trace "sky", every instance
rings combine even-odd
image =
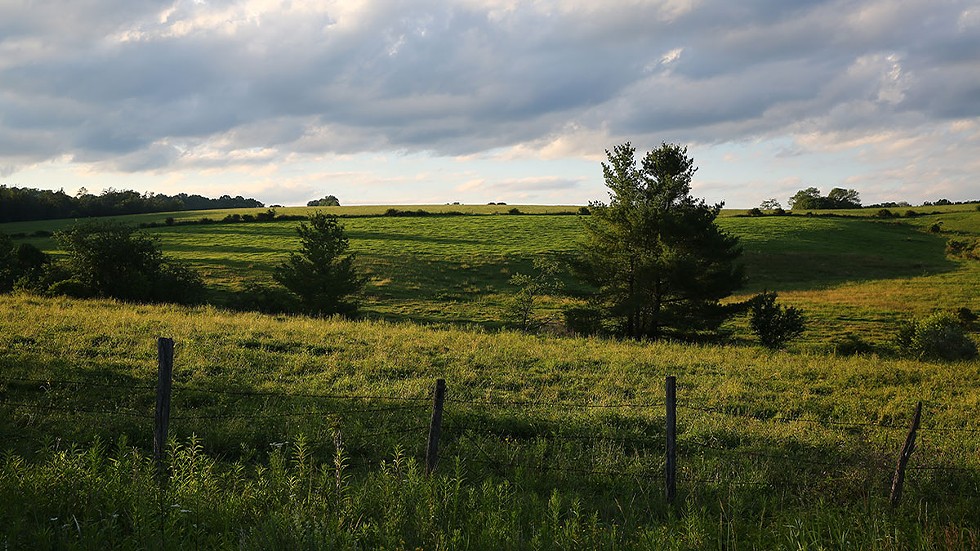
[[[837,1],[799,0],[620,0],[610,3],[587,0],[238,0],[0,0],[0,184],[96,193],[108,188],[153,192],[246,195],[269,204],[298,205],[331,193],[344,204],[435,204],[444,203],[577,204],[609,200],[600,169],[606,151],[629,140],[641,154],[665,142],[685,145],[698,168],[692,194],[734,208],[750,208],[771,197],[785,205],[794,192],[805,187],[857,189],[864,203],[980,200],[980,2],[951,0]]]

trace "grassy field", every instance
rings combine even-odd
[[[229,312],[211,307],[186,308],[10,295],[0,297],[0,439],[0,542],[8,548],[357,548],[412,549],[562,548],[971,549],[980,544],[980,384],[980,362],[945,364],[886,359],[764,352],[759,348],[617,342],[577,338],[550,338],[475,329],[438,329],[410,323],[328,320]],[[158,485],[150,456],[156,336],[176,340],[170,483]],[[663,501],[664,423],[663,385],[666,374],[678,377],[678,502],[670,507]],[[441,461],[435,477],[426,477],[421,467],[432,383],[439,376],[448,383]],[[894,510],[887,505],[890,477],[916,401],[924,402],[923,428],[909,470],[903,502]]]
[[[922,216],[883,220],[873,218],[877,210],[837,211],[845,216],[744,217],[742,211],[724,211],[718,224],[742,239],[749,285],[733,300],[741,300],[765,289],[779,291],[781,301],[806,310],[810,328],[796,347],[827,350],[855,335],[875,347],[885,346],[892,339],[898,321],[944,309],[968,308],[980,312],[980,263],[949,258],[943,252],[948,237],[980,237],[980,213],[974,204],[921,208]],[[379,216],[389,207],[336,207],[323,210],[350,217],[343,220],[363,271],[369,276],[362,310],[367,317],[399,321],[409,320],[432,324],[475,324],[488,328],[502,327],[505,302],[514,289],[507,283],[513,273],[529,271],[534,256],[573,251],[581,234],[582,217],[556,214],[577,212],[576,207],[442,205],[394,207],[402,210],[457,211],[471,214],[466,216],[404,218]],[[264,223],[160,226],[146,230],[160,239],[165,252],[186,261],[201,270],[212,289],[211,300],[218,305],[228,305],[246,281],[270,282],[272,268],[298,246],[294,222],[268,222]],[[241,210],[142,215],[122,218],[130,223],[162,223],[167,216],[194,220],[206,215],[214,219],[261,210]],[[11,234],[60,229],[73,221],[47,221],[1,225],[0,230]],[[542,314],[557,319],[569,298],[549,297],[542,302]],[[745,319],[728,324],[736,340],[750,340]],[[51,238],[30,238],[30,242],[57,253]],[[313,209],[286,208],[280,214],[305,214]],[[505,215],[510,207],[532,215]],[[927,231],[939,222],[942,234]]]
[[[614,549],[977,549],[980,540],[980,362],[936,363],[828,353],[853,334],[879,351],[890,342],[901,319],[964,306],[980,312],[980,262],[947,257],[946,240],[980,237],[980,212],[972,205],[929,207],[922,216],[876,219],[875,210],[847,211],[845,216],[748,217],[726,210],[718,224],[742,239],[749,283],[735,301],[769,288],[807,313],[809,330],[788,352],[769,352],[752,345],[744,318],[730,322],[731,344],[636,343],[522,334],[501,329],[511,274],[528,270],[535,256],[573,251],[583,224],[576,207],[516,207],[527,215],[504,215],[513,206],[396,207],[468,212],[468,216],[379,217],[388,207],[339,207],[361,267],[369,277],[363,307],[366,320],[350,321],[238,313],[221,308],[246,281],[270,281],[272,267],[298,246],[295,221],[150,227],[166,251],[203,271],[216,306],[176,307],[16,295],[0,296],[0,543],[10,549],[143,548]],[[176,352],[168,484],[159,483],[151,456],[156,354],[156,337],[174,337]],[[668,374],[678,377],[678,501],[664,503],[664,379]],[[440,466],[432,478],[422,468],[433,381],[441,376],[449,384]],[[893,510],[887,502],[892,474],[915,404],[922,400],[925,413],[901,505]],[[58,230],[73,220],[0,225],[9,234]],[[177,219],[217,218],[248,211],[173,213]],[[162,224],[169,213],[126,217],[127,222]],[[549,297],[543,307],[552,316],[573,297]],[[50,237],[20,238],[58,254]],[[309,212],[305,209],[279,209],[280,215]]]

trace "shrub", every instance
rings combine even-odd
[[[906,216],[904,217],[913,217],[918,216],[918,213],[916,211],[912,210],[907,210],[904,215]]]
[[[877,211],[875,217],[883,219],[887,219],[892,218],[896,216],[892,211],[883,208]]]
[[[787,214],[787,211],[780,207],[778,207],[773,210],[773,215],[778,216],[783,216]]]
[[[48,294],[56,296],[65,296],[75,298],[91,298],[97,295],[95,291],[87,284],[77,279],[67,279],[56,282],[48,288]]]
[[[776,304],[777,293],[765,291],[750,300],[750,325],[762,345],[771,349],[779,349],[789,341],[800,336],[804,332],[805,322],[801,311],[793,307],[787,307]]]
[[[764,214],[761,209],[757,208],[759,207],[754,207],[748,211],[748,215],[755,217],[763,216]]]
[[[535,273],[531,275],[518,273],[510,278],[509,283],[518,287],[517,292],[508,299],[506,309],[507,317],[515,326],[524,331],[533,331],[539,328],[542,323],[535,315],[535,309],[542,295],[551,295],[563,289],[563,283],[558,277],[561,269],[558,263],[550,257],[534,258],[533,265]]]
[[[857,335],[849,334],[834,342],[834,353],[839,356],[850,356],[876,353],[877,349],[873,344],[869,343]]]
[[[591,215],[591,210],[586,206],[580,206],[578,210],[578,214],[581,215]]]
[[[929,231],[932,233],[941,233],[942,229],[942,222],[937,222],[930,226]]]
[[[978,320],[978,315],[971,310],[970,308],[966,307],[960,307],[956,312],[957,317],[961,323],[966,324],[971,324]]]
[[[88,295],[134,301],[165,301],[188,302],[203,293],[203,284],[198,274],[179,262],[164,257],[158,243],[148,235],[117,223],[97,221],[74,226],[58,233],[56,237],[67,254],[63,263],[65,280],[74,280],[79,284],[52,281],[51,293],[75,296]]]
[[[946,361],[967,360],[977,358],[978,352],[976,343],[972,341],[958,321],[951,313],[939,312],[923,320],[912,320],[905,322],[900,326],[895,338],[900,354],[907,357],[925,360],[942,360]]]
[[[10,291],[13,287],[14,282],[17,276],[15,269],[15,256],[14,247],[11,239],[5,233],[0,233],[0,293]]]
[[[972,260],[980,260],[980,239],[974,238],[973,239],[961,240],[950,239],[947,243],[945,251],[947,255]]]
[[[165,225],[169,226],[173,226],[175,224],[175,220],[174,217],[166,217],[164,223],[165,221]]]
[[[594,307],[576,307],[564,309],[563,314],[566,328],[576,334],[583,335],[597,335],[603,332],[602,322],[603,316],[602,312],[598,309]]]
[[[508,210],[508,214],[514,215],[518,215],[523,213],[517,208],[515,207]]]
[[[280,286],[263,285],[255,282],[248,282],[236,296],[233,303],[235,307],[242,310],[255,311],[270,314],[292,313],[299,311],[299,304],[296,296],[286,289]]]

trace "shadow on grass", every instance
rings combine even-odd
[[[811,228],[802,233],[790,233],[763,240],[746,240],[742,261],[745,265],[748,280],[745,291],[755,292],[767,289],[790,290],[811,290],[825,288],[848,282],[910,278],[946,273],[956,270],[959,265],[946,257],[944,237],[922,232],[905,225],[842,220],[834,226],[816,229]]]

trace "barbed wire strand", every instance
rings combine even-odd
[[[67,386],[80,386],[100,388],[105,388],[135,390],[156,390],[156,386],[150,385],[122,384],[102,383],[72,380],[40,379],[32,379],[16,377],[5,377],[0,379],[0,383],[18,382],[21,383],[34,384],[40,386],[52,385]]]
[[[844,421],[832,419],[807,419],[800,415],[780,417],[730,411],[721,409],[696,406],[686,403],[677,403],[678,407],[706,413],[751,419],[763,422],[772,422],[787,423],[796,422],[820,425],[828,428],[832,427],[851,428],[870,428],[890,430],[908,430],[907,426],[861,422]]]
[[[663,452],[665,448],[665,441],[652,438],[643,438],[597,435],[574,435],[551,433],[538,433],[523,435],[505,431],[495,431],[485,427],[462,426],[458,425],[454,426],[450,425],[446,430],[460,429],[469,430],[481,435],[487,435],[502,439],[527,440],[537,438],[562,441],[609,441],[632,445],[636,450],[650,450],[651,448],[640,446],[636,444],[663,444],[663,446],[654,449],[659,452]]]
[[[140,418],[153,419],[153,413],[141,413],[133,411],[121,410],[89,409],[79,407],[73,408],[36,404],[31,404],[15,402],[4,400],[0,404],[15,407],[40,410],[59,411],[69,413],[81,413],[103,415],[119,415]]]
[[[272,397],[281,398],[306,398],[319,399],[372,400],[405,401],[429,401],[432,397],[408,397],[373,395],[351,395],[332,393],[296,393],[265,391],[230,390],[220,389],[206,389],[195,387],[173,386],[174,392],[194,392],[210,394],[217,394],[239,396]]]
[[[717,446],[704,442],[692,440],[683,440],[678,443],[683,444],[693,445],[697,447],[721,452],[730,455],[744,455],[804,463],[819,466],[847,466],[847,464],[837,461],[824,461],[779,454],[774,454],[752,450],[746,450],[735,448],[728,448]]]
[[[631,408],[640,409],[665,406],[665,401],[644,402],[640,403],[629,402],[606,404],[601,404],[585,402],[552,401],[538,400],[496,400],[492,401],[471,399],[457,399],[447,398],[444,402],[468,405],[478,405],[492,407],[507,406],[524,407],[556,407],[572,409],[611,409],[622,408],[627,409]]]

